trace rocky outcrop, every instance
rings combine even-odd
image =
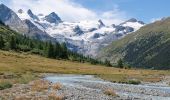
[[[59,16],[54,12],[52,12],[52,13],[46,16],[45,16],[44,20],[45,20],[50,23],[53,23],[58,24],[62,22],[63,21],[59,18],[61,17],[57,17]]]
[[[16,31],[22,33],[22,34],[27,33],[28,29],[28,28],[17,15],[17,14],[10,9],[6,6],[4,4],[0,4],[0,20],[10,27],[11,28]]]

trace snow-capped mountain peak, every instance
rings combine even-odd
[[[31,10],[28,10],[26,14],[24,11],[19,11],[23,13],[17,13],[20,18],[23,19],[27,19],[31,21],[35,26],[44,32],[48,33],[51,37],[55,38],[57,41],[62,42],[66,42],[71,50],[73,50],[77,52],[82,53],[86,55],[90,55],[95,56],[100,48],[102,48],[108,45],[115,40],[119,39],[123,37],[127,34],[128,34],[137,30],[145,24],[133,18],[122,23],[118,25],[115,25],[114,23],[111,25],[106,25],[101,19],[99,20],[89,20],[77,22],[70,22],[62,21],[60,17],[54,12],[50,13],[49,15],[45,15],[41,14],[37,15],[33,14]]]
[[[99,23],[98,27],[101,28],[105,26],[105,25],[101,19],[97,21],[99,22]]]
[[[137,19],[133,18],[130,19],[125,22],[137,22],[144,25],[145,23],[142,21],[138,21]]]
[[[61,18],[54,12],[50,13],[49,15],[45,16],[44,20],[45,20],[50,23],[54,23],[57,24],[61,22],[62,22]]]
[[[23,9],[19,9],[16,13],[21,20],[30,19],[31,19],[26,10],[25,12]]]
[[[134,28],[134,32],[135,31],[139,29],[143,26],[144,26],[145,23],[141,21],[136,20],[138,19],[132,18],[120,24],[120,26],[129,27],[130,27]]]
[[[27,27],[17,15],[14,11],[3,4],[0,4],[0,20],[10,27],[12,29],[18,32],[25,33],[27,31]]]
[[[137,19],[133,18],[130,19],[125,22],[137,22]]]
[[[34,20],[40,21],[39,20],[39,18],[34,14],[33,13],[30,9],[27,11],[27,13],[31,19],[32,18]]]
[[[84,33],[78,25],[76,26],[75,27],[73,30],[77,35],[81,35],[84,34]]]

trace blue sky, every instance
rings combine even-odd
[[[59,14],[64,20],[72,20],[74,21],[88,19],[102,19],[109,22],[112,21],[112,23],[120,22],[120,21],[129,19],[130,18],[136,18],[143,21],[147,23],[151,22],[151,20],[154,20],[165,17],[170,16],[170,9],[169,4],[170,6],[170,0],[24,0],[24,2],[21,2],[21,0],[2,0],[0,1],[15,10],[23,7],[23,8],[27,9],[29,8],[35,11],[35,13],[40,13],[38,12],[44,13],[48,13],[53,10]],[[39,10],[36,8],[40,8]]]
[[[129,16],[134,17],[138,19],[142,20],[146,22],[150,22],[153,19],[155,19],[170,16],[170,0],[74,0],[86,7],[97,11],[99,10],[106,11],[113,8],[116,4],[117,5],[119,9],[126,12]]]

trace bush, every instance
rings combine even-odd
[[[27,74],[20,75],[22,76],[18,79],[19,83],[24,84],[26,84],[30,82],[31,81],[36,79],[36,76],[35,75],[31,73],[27,73]]]
[[[62,88],[62,84],[58,83],[54,83],[53,85],[52,83],[52,88],[58,90]]]
[[[37,80],[35,81],[34,81],[30,83],[32,91],[41,91],[48,90],[50,87],[50,82],[46,80]]]
[[[132,84],[136,85],[141,84],[141,81],[137,80],[130,80],[126,83],[128,84]]]
[[[32,54],[43,55],[43,51],[38,49],[35,49],[31,50],[31,52]]]
[[[49,100],[64,100],[64,95],[58,95],[57,96],[56,91],[52,91],[52,92],[48,94],[48,96]]]
[[[125,69],[129,69],[133,68],[129,65],[128,65],[123,68]]]
[[[110,89],[106,89],[104,92],[104,94],[111,96],[117,96],[117,95],[114,90]]]
[[[5,89],[13,87],[11,86],[13,85],[9,82],[0,82],[0,90],[4,90]]]
[[[27,52],[31,50],[31,48],[25,45],[19,45],[18,48],[20,51]]]
[[[121,60],[120,58],[117,63],[117,67],[122,68],[124,67],[123,62],[122,58]]]
[[[109,67],[112,67],[111,62],[110,64],[110,60],[109,62],[106,58],[104,64]]]

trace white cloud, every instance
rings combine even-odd
[[[39,13],[48,14],[52,12],[56,12],[62,19],[62,20],[69,21],[74,21],[91,20],[95,20],[102,19],[104,22],[109,24],[114,23],[118,24],[126,19],[126,13],[122,11],[119,10],[117,6],[110,11],[102,12],[98,11],[98,13],[89,9],[84,7],[81,5],[70,0],[22,0],[24,1],[18,0],[10,0],[9,6],[13,9],[17,11],[17,10],[22,8],[22,9],[26,10],[29,9],[33,10],[34,13],[39,14]]]
[[[163,18],[153,18],[149,21],[152,23],[156,21],[158,21],[162,19]]]
[[[127,20],[127,16],[125,12],[119,10],[117,6],[115,6],[113,10],[105,12],[102,13],[101,17],[103,20],[104,21],[107,23],[111,24],[115,23],[119,23],[125,20],[126,18]]]

